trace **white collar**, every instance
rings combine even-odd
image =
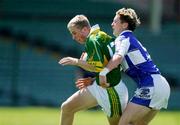
[[[92,26],[89,34],[88,35],[88,36],[92,35],[90,34],[97,30],[100,30],[100,28],[98,24],[97,24],[93,26]]]
[[[130,30],[125,30],[121,32],[119,36],[126,32],[133,32]]]

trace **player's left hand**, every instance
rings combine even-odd
[[[111,85],[108,83],[107,82],[106,76],[99,75],[99,82],[100,86],[104,88],[107,88]]]
[[[65,57],[61,59],[58,63],[64,66],[65,65],[77,65],[78,63],[78,59],[77,58],[69,57]]]

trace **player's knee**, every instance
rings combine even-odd
[[[137,124],[134,125],[148,125],[149,123],[149,122],[143,119],[144,120],[141,120],[135,123]]]
[[[69,113],[74,111],[73,110],[71,104],[70,104],[66,101],[62,103],[61,107],[61,111],[65,113]]]
[[[70,110],[70,108],[69,104],[65,101],[66,102],[63,102],[61,106],[61,110],[66,111]]]
[[[119,123],[121,123],[118,125],[136,125],[137,121],[136,123],[134,120],[126,118],[121,118]]]
[[[125,125],[148,125],[148,122],[144,121],[140,121],[130,120],[127,120],[123,121],[122,125],[124,124]]]
[[[148,122],[143,121],[139,121],[134,124],[136,125],[148,125]]]

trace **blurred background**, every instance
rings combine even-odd
[[[98,0],[0,0],[0,106],[36,106],[59,107],[63,101],[76,91],[77,89],[74,84],[76,79],[85,75],[83,71],[77,67],[69,66],[64,67],[58,64],[59,59],[66,56],[80,57],[81,53],[84,49],[82,46],[73,41],[66,27],[69,20],[77,14],[85,14],[89,19],[92,25],[99,23],[102,30],[112,35],[111,23],[117,10],[123,7],[130,7],[135,9],[141,20],[142,25],[136,29],[135,33],[138,38],[147,49],[151,55],[153,60],[160,70],[170,83],[172,93],[170,98],[168,110],[180,110],[180,27],[180,0]],[[131,95],[135,85],[125,74],[123,78],[124,79]]]

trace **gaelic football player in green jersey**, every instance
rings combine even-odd
[[[72,125],[73,123],[74,114],[78,111],[100,105],[107,116],[110,125],[117,125],[123,110],[125,109],[128,99],[128,93],[127,89],[125,85],[121,80],[120,66],[119,66],[107,74],[107,79],[108,83],[99,84],[99,73],[106,65],[111,58],[114,52],[114,39],[103,31],[100,31],[100,27],[97,25],[91,27],[89,22],[86,16],[82,15],[78,15],[71,19],[67,26],[67,27],[71,34],[73,39],[79,43],[85,45],[85,54],[79,59],[71,57],[65,57],[60,60],[58,64],[65,65],[73,65],[78,66],[86,70],[96,73],[96,79],[94,80],[92,85],[85,87],[79,87],[81,89],[75,93],[64,102],[61,107],[60,125]],[[76,86],[80,86],[80,81],[78,81]]]

